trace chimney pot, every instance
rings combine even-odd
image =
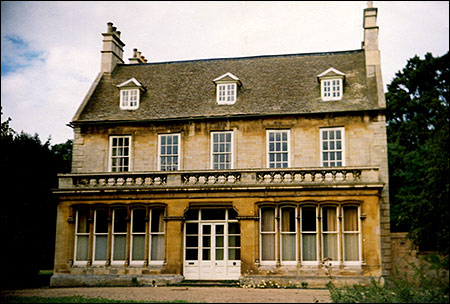
[[[107,31],[108,33],[112,33],[113,25],[113,23],[112,22],[108,22],[107,25]]]

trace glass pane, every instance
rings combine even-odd
[[[274,218],[275,220],[275,210],[272,208],[262,208],[261,211],[261,231],[275,231]]]
[[[152,216],[151,217],[151,232],[163,232],[164,230],[164,223],[163,218],[164,210],[162,209],[152,209],[151,212]]]
[[[282,235],[282,260],[287,261],[295,261],[296,255],[296,253],[295,234],[286,234]]]
[[[186,223],[186,234],[198,234],[198,223]]]
[[[322,217],[323,231],[337,231],[337,222],[336,207],[323,207],[322,210]]]
[[[302,207],[301,223],[302,231],[316,231],[316,207]]]
[[[202,220],[224,220],[225,218],[225,210],[227,209],[203,209],[202,208],[201,213]]]
[[[143,235],[135,235],[137,236],[133,236],[132,243],[132,260],[144,260],[145,258],[145,236]]]
[[[347,261],[358,261],[359,259],[359,247],[358,234],[356,233],[352,233],[350,234],[344,234],[344,260]]]
[[[211,259],[210,254],[210,249],[203,249],[202,252],[202,260],[209,260]]]
[[[358,225],[358,216],[357,218],[358,212],[358,207],[354,206],[343,207],[344,215],[344,231],[357,231],[359,230]]]
[[[215,241],[215,246],[218,247],[224,247],[224,236],[216,236]]]
[[[224,225],[216,225],[215,228],[215,232],[216,236],[218,234],[224,234]]]
[[[303,260],[306,261],[316,261],[317,259],[317,252],[316,235],[314,234],[302,234],[302,250]]]
[[[94,254],[95,260],[106,260],[107,254],[107,236],[98,236],[94,239],[96,239],[95,248],[95,256]]]
[[[205,247],[211,247],[211,238],[208,234],[208,236],[203,236],[202,241],[202,246]]]
[[[228,239],[228,246],[233,247],[240,247],[240,236],[229,236]]]
[[[209,234],[207,235],[211,234],[211,226],[209,225],[203,225],[202,228],[202,234]]]
[[[239,223],[228,223],[228,233],[231,234],[240,234]]]
[[[218,260],[224,260],[224,249],[216,249],[215,254],[216,254],[215,259]]]
[[[198,217],[199,209],[188,209],[190,210],[186,211],[185,216],[186,220],[198,220]]]
[[[152,235],[151,240],[151,260],[164,260],[164,235]]]
[[[114,212],[114,217],[113,232],[117,233],[118,232],[127,232],[127,223],[126,219],[127,215],[127,210],[125,209],[115,209]]]
[[[77,222],[77,232],[80,233],[89,233],[89,225],[88,221],[89,215],[89,210],[85,209],[81,209],[77,211],[77,217],[78,215]]]
[[[133,216],[132,223],[133,221],[132,228],[132,232],[144,232],[146,231],[145,226],[145,209],[134,209],[132,212]]]
[[[265,234],[263,235],[262,236],[262,245],[261,243],[262,249],[262,260],[275,260],[275,235],[273,234]]]
[[[114,241],[113,256],[113,260],[125,260],[126,254],[126,235],[122,235],[118,236],[114,236]]]
[[[95,222],[95,232],[98,233],[107,233],[108,231],[108,224],[107,219],[108,215],[107,210],[103,209],[99,209],[95,211],[96,215]]]
[[[240,260],[240,249],[236,248],[232,248],[234,249],[229,249],[228,252],[228,260]]]
[[[234,219],[236,219],[237,215],[237,212],[233,209],[228,209],[228,218],[229,220]]]
[[[336,261],[338,257],[337,246],[337,235],[335,234],[324,234],[323,237],[323,258],[331,258],[331,260]]]
[[[186,249],[186,260],[198,260],[198,250],[196,249]]]
[[[295,208],[282,208],[282,231],[285,232],[295,232],[296,230],[295,223]]]
[[[78,236],[77,239],[77,243],[76,260],[81,261],[86,261],[88,258],[89,240],[89,236],[85,235],[87,236],[82,235],[84,236]]]
[[[186,236],[186,247],[198,247],[198,236]]]

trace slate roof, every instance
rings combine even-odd
[[[90,95],[81,106],[72,123],[86,123],[110,121],[145,121],[210,117],[230,117],[234,116],[321,113],[352,111],[361,111],[379,109],[377,95],[375,77],[367,78],[366,74],[364,49],[350,51],[229,58],[135,64],[119,64],[111,74],[103,74]],[[322,101],[317,76],[331,67],[345,73],[345,78],[343,99],[338,101]],[[214,79],[229,72],[238,77],[242,84],[238,88],[236,104],[231,105],[217,105]],[[141,95],[139,108],[135,110],[121,110],[119,106],[119,90],[116,86],[134,77],[146,89]]]

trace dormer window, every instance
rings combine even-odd
[[[237,99],[237,91],[238,85],[241,85],[239,78],[229,72],[213,80],[216,85],[216,100],[219,105],[231,105],[235,103]]]
[[[333,68],[329,68],[329,69],[322,73],[317,76],[319,82],[321,87],[321,97],[323,101],[341,100],[343,95],[343,83],[345,78],[345,74]]]
[[[135,110],[139,108],[140,100],[140,95],[144,88],[135,78],[132,78],[121,84],[117,85],[120,91],[120,109],[125,110]]]

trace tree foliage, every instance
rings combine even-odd
[[[422,250],[436,250],[448,256],[449,246],[449,131],[449,52],[441,57],[433,57],[431,53],[427,53],[422,60],[417,56],[408,60],[406,67],[401,71],[397,72],[396,76],[388,87],[386,95],[387,105],[387,122],[391,209],[391,229],[399,231],[408,231],[410,239]]]
[[[72,142],[68,140],[65,144],[50,146],[50,139],[42,143],[37,134],[32,136],[23,132],[17,133],[9,126],[10,118],[1,124],[1,146],[2,150],[0,160],[2,192],[2,202],[0,206],[0,232],[4,241],[0,255],[1,267],[0,276],[2,288],[6,286],[23,285],[37,274],[39,269],[53,269],[56,220],[56,201],[50,190],[57,186],[57,173],[70,172],[70,158]]]

